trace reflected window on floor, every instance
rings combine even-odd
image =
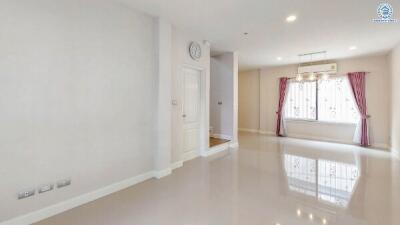
[[[348,204],[351,198],[357,182],[360,176],[358,167],[356,165],[320,159],[313,159],[289,154],[285,154],[284,161],[285,169],[288,181],[289,190],[306,195],[315,197],[320,201],[330,203],[342,207],[347,207]]]
[[[285,169],[287,174],[289,187],[290,190],[302,193],[308,195],[312,196],[316,196],[316,161],[312,159],[302,157],[293,155],[285,155]]]
[[[318,196],[320,200],[327,201],[335,204],[341,206],[346,207],[350,199],[354,189],[356,183],[359,177],[359,172],[358,168],[354,165],[337,162],[330,161],[326,160],[318,160]]]

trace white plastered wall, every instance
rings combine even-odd
[[[130,186],[152,177],[161,177],[169,174],[175,162],[179,162],[181,153],[178,138],[179,124],[177,120],[182,114],[171,103],[172,99],[181,99],[178,87],[179,68],[184,64],[203,68],[202,93],[202,117],[201,152],[208,151],[209,101],[209,83],[210,45],[198,38],[176,29],[167,21],[150,16],[114,2],[100,0],[96,1],[64,0],[57,1],[43,0],[32,1],[16,0],[6,0],[0,2],[0,13],[6,19],[0,21],[2,29],[0,40],[1,51],[0,70],[0,100],[1,140],[0,175],[2,179],[0,184],[0,223],[9,219],[9,224],[29,224]],[[16,192],[44,184],[52,183],[65,178],[72,178],[71,186],[22,200],[16,200]],[[198,61],[192,60],[187,52],[190,41],[197,41],[202,45],[203,57]]]
[[[390,86],[391,92],[391,145],[393,153],[398,157],[400,156],[400,87],[399,89],[400,83],[400,45],[393,49],[390,56],[391,76],[391,88]]]

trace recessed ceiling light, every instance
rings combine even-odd
[[[322,222],[324,225],[327,224],[327,220],[324,218],[323,220],[322,218]]]
[[[297,18],[295,15],[291,15],[287,17],[286,20],[288,22],[294,22]]]
[[[313,214],[309,214],[309,219],[312,220],[313,220]]]
[[[284,58],[281,57],[277,57],[277,60],[280,61]]]
[[[350,46],[349,49],[350,50],[352,51],[357,49],[357,46]]]

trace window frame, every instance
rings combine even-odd
[[[283,119],[286,121],[293,122],[299,122],[318,123],[324,124],[343,125],[353,126],[357,125],[358,122],[357,121],[353,122],[348,122],[338,121],[340,122],[330,121],[320,120],[319,117],[319,79],[318,79],[310,81],[310,80],[297,81],[293,81],[289,80],[288,82],[302,83],[303,82],[315,82],[316,84],[316,102],[315,100],[316,108],[316,112],[315,119],[310,119],[292,118],[288,118],[284,116],[283,115]],[[336,77],[346,77],[344,76],[333,76]],[[287,91],[289,90],[290,85],[287,86],[288,90]],[[285,106],[286,106],[286,102],[285,101]],[[332,78],[327,78],[330,79]],[[286,101],[287,99],[284,100]]]

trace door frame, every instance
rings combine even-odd
[[[207,71],[204,67],[200,66],[196,66],[191,64],[182,64],[179,68],[179,87],[178,85],[180,96],[180,115],[178,137],[179,148],[180,156],[180,160],[184,162],[192,159],[202,155],[209,150],[208,144],[209,122],[209,107],[207,107],[209,103],[209,82]],[[184,129],[184,123],[182,117],[183,113],[184,89],[184,69],[189,69],[196,70],[200,72],[200,118],[199,125],[200,123],[199,132],[199,149],[197,149],[194,155],[184,156],[184,152],[183,145],[184,139],[183,135]]]

